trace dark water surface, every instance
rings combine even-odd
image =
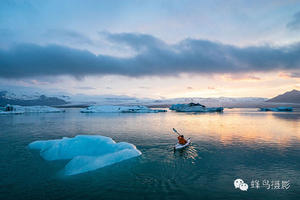
[[[282,113],[256,112],[256,109],[225,109],[224,113],[198,114],[177,113],[173,112],[136,114],[132,113],[116,114],[80,114],[78,109],[67,109],[65,113],[30,114],[22,115],[0,116],[0,200],[14,199],[18,200],[37,199],[147,199],[155,200],[160,199],[296,199],[300,199],[300,112]],[[27,146],[31,141],[63,138],[63,136],[72,137],[80,134],[98,134],[111,137],[116,141],[125,141],[135,144],[142,153],[142,156],[94,171],[73,176],[63,176],[59,175],[67,161],[45,161],[40,157],[38,152],[29,150]],[[180,152],[173,152],[173,146],[176,142],[176,136],[170,132],[173,127],[184,133],[188,137],[192,137],[192,146]],[[274,189],[273,184],[269,189],[262,184],[263,180],[282,182],[288,180],[291,186],[287,189]],[[237,178],[242,178],[249,186],[248,191],[242,191],[234,188],[233,181]],[[260,188],[252,188],[250,183],[255,180],[260,180]]]

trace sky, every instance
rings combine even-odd
[[[224,1],[212,0],[208,1],[198,0],[126,0],[122,1],[84,0],[1,0],[0,5],[0,89],[22,88],[22,90],[35,90],[42,91],[46,94],[56,92],[78,95],[124,95],[141,98],[211,97],[272,97],[289,90],[296,89],[300,90],[300,2],[295,0],[230,0]]]

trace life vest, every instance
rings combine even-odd
[[[178,137],[178,143],[182,145],[186,144],[187,142],[183,137],[179,136]]]

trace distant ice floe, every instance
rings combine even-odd
[[[178,112],[222,112],[224,108],[222,107],[210,107],[212,108],[205,107],[205,106],[198,103],[191,103],[187,104],[174,104],[168,109],[173,110],[174,110]]]
[[[24,114],[24,112],[22,111],[6,111],[0,110],[0,115],[4,115],[17,114]]]
[[[166,112],[166,110],[157,110],[151,109],[145,106],[120,106],[102,105],[96,105],[94,106],[90,106],[86,108],[81,109],[80,112],[85,113],[153,113],[162,112]]]
[[[7,105],[7,106],[3,108],[0,110],[0,114],[15,114],[32,113],[50,113],[65,112],[64,110],[48,106],[27,106],[11,105]]]
[[[188,104],[174,104],[170,106],[169,109],[172,110],[176,110],[186,106]]]
[[[49,161],[58,160],[70,160],[65,167],[63,171],[65,175],[73,175],[82,173],[98,169],[107,166],[141,155],[141,152],[132,144],[126,142],[122,142],[116,143],[115,141],[108,137],[97,135],[78,135],[77,137],[71,138],[64,137],[63,139],[36,141],[29,144],[29,148],[32,149],[40,150],[40,154],[42,158]]]
[[[276,107],[274,108],[259,108],[259,111],[266,111],[281,112],[289,112],[293,111],[293,108],[291,107]]]

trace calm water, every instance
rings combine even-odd
[[[226,109],[223,114],[193,114],[169,112],[165,113],[133,114],[80,114],[78,109],[68,109],[66,113],[17,115],[11,116],[0,116],[0,200],[15,199],[19,200],[36,199],[171,199],[300,199],[300,112],[284,113],[270,113],[258,112],[254,109]],[[125,141],[135,144],[142,153],[142,156],[91,172],[63,178],[59,173],[67,161],[45,161],[40,157],[38,152],[29,150],[26,146],[31,142],[37,140],[56,139],[65,136],[71,137],[80,134],[99,134],[111,137],[117,141]],[[192,139],[193,145],[181,152],[174,152],[172,148],[176,141],[176,136],[169,131],[174,127]],[[286,181],[290,181],[290,189],[284,189],[251,188],[251,180],[260,180],[260,186],[263,180]],[[233,181],[237,178],[242,178],[249,186],[248,192],[244,192],[234,188]]]

